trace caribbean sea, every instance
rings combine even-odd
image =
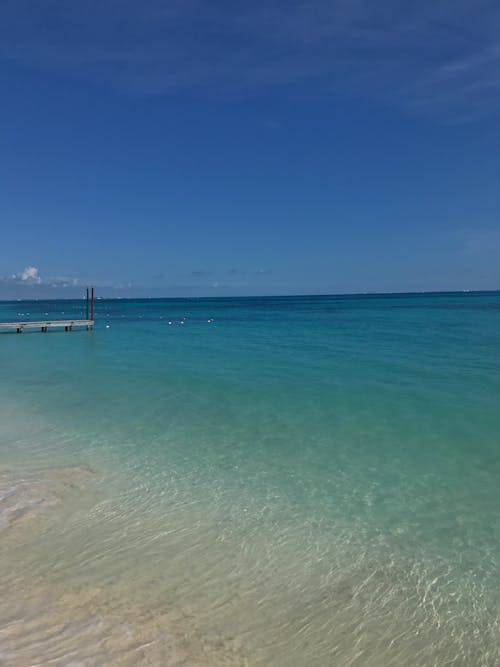
[[[425,667],[436,665],[500,666],[500,293],[465,293],[198,299],[96,300],[96,331],[0,334],[0,663],[7,665],[203,665]],[[83,317],[84,300],[0,302],[0,321]]]

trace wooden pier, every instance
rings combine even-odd
[[[22,334],[24,330],[38,330],[45,334],[50,330],[58,330],[71,331],[74,329],[79,329],[94,330],[95,297],[94,292],[94,286],[90,288],[86,287],[86,319],[74,319],[56,320],[34,321],[8,322],[0,322],[0,333],[5,333],[15,331]]]
[[[89,330],[94,328],[94,320],[86,319],[82,320],[73,320],[61,320],[39,321],[9,322],[0,322],[0,332],[15,331],[22,334],[24,330],[38,330],[44,333],[48,332],[50,330],[58,330],[71,331],[74,329],[84,329]]]

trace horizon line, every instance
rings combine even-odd
[[[386,296],[410,296],[433,295],[460,294],[477,294],[500,293],[500,287],[495,289],[473,289],[451,290],[393,291],[375,292],[350,292],[328,293],[308,293],[286,294],[225,295],[211,296],[140,296],[131,297],[121,296],[95,296],[96,300],[110,301],[113,300],[119,301],[150,300],[214,300],[237,299],[262,299],[285,298],[328,297],[363,297]],[[48,301],[76,301],[80,299],[85,299],[85,296],[77,297],[15,298],[0,299],[0,303],[25,302]]]

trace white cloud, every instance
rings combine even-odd
[[[132,283],[128,281],[119,282],[115,280],[92,279],[42,273],[38,267],[28,264],[24,269],[14,273],[6,274],[0,274],[0,299],[7,298],[56,298],[60,296],[67,298],[75,298],[82,297],[85,293],[85,287],[92,286],[99,290],[123,290],[132,288]]]
[[[39,273],[39,268],[32,266],[28,266],[18,274],[14,274],[17,279],[30,284],[42,284],[42,279]]]
[[[38,267],[32,265],[28,265],[22,270],[9,276],[0,276],[0,280],[4,283],[10,283],[27,286],[35,286],[40,285],[52,287],[75,287],[83,284],[78,278],[63,276],[42,276]]]

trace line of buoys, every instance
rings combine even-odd
[[[186,321],[186,318],[181,318],[178,323],[181,325],[184,325]],[[212,323],[214,322],[214,318],[209,318],[207,321],[207,323]],[[167,321],[167,322],[170,326],[174,324],[174,321],[170,320]],[[161,316],[160,319],[163,319],[163,316]]]

